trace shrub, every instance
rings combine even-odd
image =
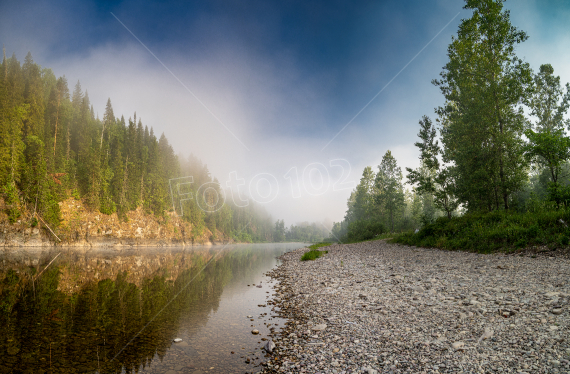
[[[350,242],[355,242],[374,239],[376,236],[380,235],[385,232],[385,228],[380,222],[373,220],[360,220],[349,223],[345,241]]]
[[[329,252],[327,251],[322,251],[314,249],[311,249],[311,250],[303,254],[302,258],[301,256],[301,261],[316,260],[314,259],[319,258],[321,257],[325,254]]]
[[[486,253],[503,249],[507,250],[521,248],[531,245],[544,245],[565,246],[570,244],[570,230],[568,226],[570,210],[545,210],[522,213],[498,211],[487,213],[473,213],[449,219],[445,218],[439,218],[432,223],[426,225],[417,233],[406,233],[396,236],[392,241],[404,244],[455,250],[466,250]]]

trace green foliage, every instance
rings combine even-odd
[[[12,183],[8,182],[4,187],[4,199],[6,208],[5,211],[11,224],[16,222],[21,215],[20,204],[18,193],[13,182]]]
[[[285,235],[286,229],[285,227],[284,220],[277,220],[275,223],[274,241],[276,242],[280,242],[285,240]]]
[[[416,171],[406,167],[408,174],[408,183],[415,185],[414,190],[419,194],[427,197],[431,197],[434,205],[447,213],[448,219],[459,206],[459,201],[456,196],[456,188],[454,168],[441,166],[438,157],[442,153],[436,138],[436,130],[428,116],[424,116],[420,122],[420,130],[418,137],[423,141],[414,143],[419,148],[421,153],[420,158],[422,164]],[[423,217],[429,219],[433,219],[433,213],[429,213]]]
[[[374,239],[375,238],[385,232],[385,228],[383,224],[376,220],[371,219],[367,220],[354,221],[348,224],[348,228],[347,233],[342,242],[356,242]]]
[[[527,176],[522,135],[525,124],[524,114],[520,104],[527,95],[532,82],[530,67],[515,55],[515,46],[527,40],[527,35],[511,25],[509,12],[503,9],[503,0],[467,0],[465,8],[473,11],[472,17],[462,20],[457,34],[448,48],[449,61],[444,67],[440,79],[433,82],[439,87],[446,100],[445,104],[437,109],[441,130],[441,138],[443,145],[443,160],[454,165],[449,177],[454,178],[454,194],[469,211],[508,209],[511,194],[522,189]]]
[[[530,109],[531,115],[536,118],[535,126],[539,132],[544,132],[558,130],[570,126],[570,119],[563,118],[570,106],[570,84],[566,83],[566,93],[564,93],[560,83],[560,76],[553,76],[554,68],[549,64],[544,64],[540,66],[539,73],[535,74],[533,85],[529,95],[525,98],[525,102]]]
[[[420,152],[420,167],[414,170],[408,168],[408,181],[414,191],[402,193],[398,168],[390,152],[386,153],[376,175],[374,188],[368,188],[372,170],[367,167],[359,184],[350,196],[344,221],[333,224],[332,235],[347,240],[362,240],[375,236],[367,227],[382,222],[393,231],[411,230],[397,237],[397,241],[409,244],[481,251],[491,251],[501,248],[519,248],[534,244],[565,245],[570,239],[566,226],[570,195],[570,140],[565,131],[570,124],[567,114],[570,104],[570,83],[564,90],[550,63],[541,65],[538,73],[533,75],[529,65],[515,54],[516,46],[529,37],[511,24],[509,11],[502,8],[504,0],[466,0],[464,8],[472,11],[471,17],[462,20],[457,33],[448,48],[448,62],[434,84],[439,87],[446,103],[436,109],[436,126],[427,115],[420,120],[419,141],[415,143]],[[369,203],[372,196],[375,204]]]
[[[321,257],[325,254],[329,252],[327,251],[321,251],[316,249],[312,249],[309,251],[304,253],[300,260],[303,261],[307,261],[314,260]]]
[[[565,135],[563,129],[559,129],[551,130],[549,129],[543,132],[535,132],[531,130],[526,130],[525,134],[529,141],[526,154],[529,161],[534,161],[539,165],[548,168],[552,182],[557,184],[562,170],[563,164],[570,159],[570,138]]]
[[[375,175],[370,166],[366,166],[363,172],[361,179],[349,201],[349,209],[347,212],[347,221],[368,219],[375,215],[377,208],[374,199],[375,195]]]
[[[381,163],[378,168],[379,170],[376,175],[375,184],[376,191],[375,200],[381,209],[386,212],[389,222],[391,231],[394,231],[395,216],[399,210],[403,208],[405,204],[405,199],[402,181],[402,175],[401,168],[397,166],[397,162],[388,149],[383,157]],[[350,226],[349,231],[350,234]]]
[[[534,245],[549,245],[560,246],[565,244],[570,232],[568,225],[570,221],[570,210],[561,210],[520,213],[507,213],[500,211],[488,213],[474,213],[452,218],[439,218],[435,222],[426,225],[416,233],[410,232],[399,235],[394,238],[394,242],[425,247],[435,247],[452,250],[464,250],[487,253],[499,250],[509,250]]]
[[[236,235],[235,236],[235,240],[239,242],[252,243],[253,241],[250,234],[242,231]]]
[[[329,242],[321,242],[313,244],[308,247],[311,250],[315,250],[322,247],[330,246],[333,243]]]
[[[81,199],[79,192],[76,188],[72,190],[71,195],[74,199],[79,200]]]
[[[291,228],[285,230],[285,237],[287,241],[292,242],[317,242],[322,241],[329,235],[329,231],[323,224],[317,223],[302,222],[295,225],[291,225]]]
[[[3,60],[0,66],[0,191],[5,197],[9,219],[13,222],[20,217],[22,205],[32,209],[54,229],[60,222],[59,202],[71,191],[71,196],[84,202],[89,209],[107,214],[117,213],[120,219],[126,221],[128,211],[142,207],[146,213],[162,217],[168,209],[172,209],[172,197],[176,200],[175,206],[178,214],[182,214],[180,204],[183,200],[183,217],[192,224],[192,237],[202,237],[207,227],[215,237],[220,230],[228,237],[234,232],[246,231],[244,239],[250,241],[272,241],[274,232],[271,217],[264,211],[252,205],[243,208],[225,204],[219,182],[211,176],[206,165],[192,155],[186,160],[176,155],[165,135],[155,136],[153,129],[144,126],[136,114],[126,120],[115,116],[110,98],[107,102],[102,120],[96,118],[87,93],[77,81],[71,95],[65,77],[56,78],[51,69],[42,69],[28,53],[22,66],[15,57]],[[170,194],[169,180],[182,176],[195,178],[189,192],[192,198]]]

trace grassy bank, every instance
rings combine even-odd
[[[301,261],[304,261],[313,260],[322,256],[327,253],[329,252],[327,251],[322,251],[317,249],[319,248],[331,245],[333,243],[327,242],[320,242],[322,243],[317,243],[309,246],[310,251],[304,253],[302,257],[301,256]]]
[[[546,245],[552,249],[568,246],[570,239],[570,210],[565,210],[554,211],[519,213],[511,213],[497,212],[482,214],[469,214],[449,219],[443,217],[430,224],[426,225],[416,233],[409,232],[394,236],[393,242],[398,243],[426,247],[434,247],[452,250],[466,250],[487,253],[502,250],[511,250],[538,245],[542,246]]]

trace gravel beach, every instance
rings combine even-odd
[[[326,247],[328,254],[314,261],[300,262],[300,257],[308,248],[296,250],[282,256],[283,263],[269,274],[279,281],[271,302],[280,315],[290,319],[287,327],[274,338],[276,347],[263,367],[263,372],[296,373],[570,373],[570,304],[570,260],[559,257],[493,254],[489,255],[402,246],[381,241]]]

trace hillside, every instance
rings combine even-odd
[[[54,231],[54,236],[42,222],[31,228],[29,222],[34,222],[32,215],[28,211],[12,225],[5,213],[5,205],[4,200],[0,198],[0,224],[2,228],[0,234],[0,246],[9,247],[44,247],[56,245],[67,246],[99,247],[104,246],[174,246],[204,244],[211,244],[212,232],[204,226],[200,235],[192,235],[192,224],[182,219],[172,212],[166,214],[164,218],[144,213],[142,208],[127,212],[126,220],[119,219],[117,213],[106,215],[99,212],[89,211],[80,200],[71,197],[59,203],[62,221]],[[225,242],[231,239],[216,229],[215,242]]]

